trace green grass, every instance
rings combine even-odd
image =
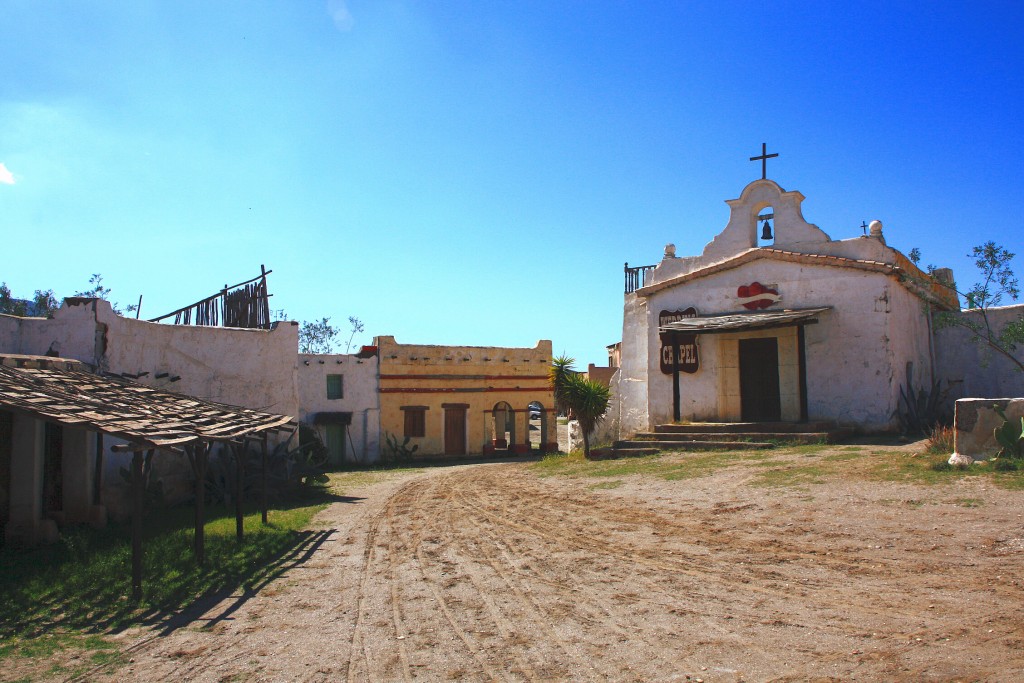
[[[138,602],[131,601],[131,558],[130,525],[112,524],[100,531],[86,527],[65,530],[58,543],[34,548],[2,547],[0,558],[0,661],[69,659],[55,655],[68,650],[82,652],[73,662],[84,670],[119,659],[120,650],[103,636],[134,625],[160,626],[190,617],[182,611],[203,599],[256,592],[302,558],[304,553],[322,540],[326,532],[304,531],[313,516],[334,497],[322,490],[314,498],[269,511],[269,525],[262,526],[259,511],[249,510],[244,519],[245,537],[241,543],[236,541],[234,511],[221,507],[208,508],[205,529],[205,564],[198,567],[193,554],[193,508],[158,509],[149,513],[144,523],[143,598]],[[60,664],[51,666],[51,673],[63,673]]]
[[[7,639],[0,647],[0,662],[15,660],[34,660],[47,663],[41,670],[33,673],[53,677],[68,678],[78,676],[94,668],[109,665],[115,665],[124,661],[125,657],[116,644],[107,638],[96,634],[86,635],[61,631],[54,631],[45,633],[33,638],[16,637]],[[35,675],[17,679],[15,681],[29,681],[35,679]],[[79,656],[71,658],[72,653]]]
[[[819,444],[811,444],[764,450],[696,451],[682,455],[664,451],[656,455],[605,461],[586,461],[580,453],[552,455],[531,466],[540,477],[556,476],[606,478],[640,475],[672,480],[686,480],[710,475],[727,468],[746,466],[752,471],[751,485],[757,486],[803,488],[837,478],[902,482],[929,485],[943,485],[971,477],[985,477],[998,487],[1014,490],[1024,490],[1024,469],[998,472],[992,463],[977,463],[968,468],[961,469],[945,465],[948,454],[940,456],[861,446],[831,446]]]
[[[757,461],[766,457],[763,451],[736,450],[732,451],[696,451],[688,453],[684,461],[667,456],[671,454],[667,451],[653,455],[602,461],[587,461],[580,452],[550,455],[530,466],[541,477],[555,476],[586,477],[620,477],[638,475],[652,476],[670,480],[687,479],[706,475],[723,468],[735,466],[746,461]]]

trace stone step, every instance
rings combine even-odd
[[[765,449],[774,448],[776,444],[769,442],[726,440],[672,440],[660,441],[638,440],[624,440],[615,442],[613,446],[614,450],[651,448],[655,450],[717,450],[740,449]]]
[[[655,426],[655,433],[696,433],[700,434],[713,433],[717,434],[730,433],[798,433],[827,432],[835,431],[835,425],[831,423],[821,422],[795,423],[789,422],[740,422],[736,423],[705,423],[665,424]]]

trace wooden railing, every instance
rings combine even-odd
[[[652,265],[634,267],[630,268],[627,261],[624,265],[625,283],[625,294],[633,292],[639,288],[644,286],[644,279],[646,274],[649,270],[653,270],[656,266]]]

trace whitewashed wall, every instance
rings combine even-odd
[[[654,270],[647,273],[643,290],[625,295],[621,370],[612,387],[618,399],[616,418],[620,438],[672,420],[672,376],[661,373],[659,359],[658,313],[696,307],[701,316],[742,311],[736,299],[737,287],[755,282],[778,286],[782,301],[773,309],[830,306],[832,310],[819,316],[820,322],[806,327],[808,417],[813,420],[830,420],[871,430],[894,428],[901,384],[906,381],[906,364],[913,365],[915,386],[930,382],[933,366],[929,346],[930,330],[923,301],[892,276],[881,272],[847,267],[834,262],[820,265],[777,258],[767,251],[752,252],[759,246],[757,213],[770,207],[774,213],[775,240],[770,248],[806,254],[835,256],[896,265],[915,273],[907,258],[885,244],[880,223],[872,223],[872,234],[834,242],[823,230],[805,220],[800,207],[804,197],[798,192],[787,192],[769,179],[750,183],[736,200],[728,200],[730,220],[699,256],[675,257],[673,246]],[[681,418],[698,421],[723,419],[719,383],[722,339],[716,335],[698,336],[701,369],[695,374],[680,373]],[[682,277],[751,252],[764,257],[739,259],[737,265],[693,279]]]
[[[269,330],[167,325],[117,316],[105,300],[89,300],[83,303],[61,306],[51,319],[0,316],[0,351],[44,356],[48,352],[87,363],[101,371],[142,376],[133,381],[183,394],[272,413],[294,416],[300,414],[296,376],[298,324],[284,321]],[[120,470],[129,466],[131,455],[108,451],[114,440],[107,438],[103,472],[103,500],[114,518],[127,513],[127,496]],[[154,471],[167,476],[168,486],[179,492],[189,476],[185,457],[159,453]]]
[[[955,398],[987,398],[1024,397],[1024,374],[1008,359],[988,349],[985,345],[971,341],[973,336],[967,329],[951,327],[938,329],[936,333],[936,354],[938,378],[950,383]],[[1001,331],[1006,324],[1024,315],[1024,303],[988,309],[988,316],[994,329]],[[1024,362],[1024,344],[1016,349],[1015,357]],[[966,311],[962,314],[977,320],[981,317],[979,311]]]
[[[380,420],[378,366],[377,356],[362,358],[347,354],[300,354],[297,370],[300,412],[299,417],[303,422],[312,423],[317,412],[352,412],[352,419],[348,432],[351,441],[346,447],[346,457],[350,462],[369,463],[378,462],[380,453]],[[328,399],[326,387],[328,374],[340,374],[343,378],[343,397],[339,399]]]

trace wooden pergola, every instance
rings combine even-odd
[[[194,551],[198,563],[204,562],[204,490],[209,452],[214,443],[224,443],[230,450],[236,465],[236,533],[239,540],[243,538],[242,482],[244,474],[244,451],[248,441],[257,441],[261,449],[262,470],[261,503],[263,524],[267,524],[267,435],[274,431],[292,431],[296,426],[292,417],[265,413],[169,392],[138,384],[120,377],[86,372],[77,360],[6,355],[0,364],[0,407],[58,424],[98,432],[127,442],[113,446],[111,450],[132,452],[132,594],[135,599],[141,597],[142,569],[143,459],[161,451],[186,454],[196,477],[196,502]]]

